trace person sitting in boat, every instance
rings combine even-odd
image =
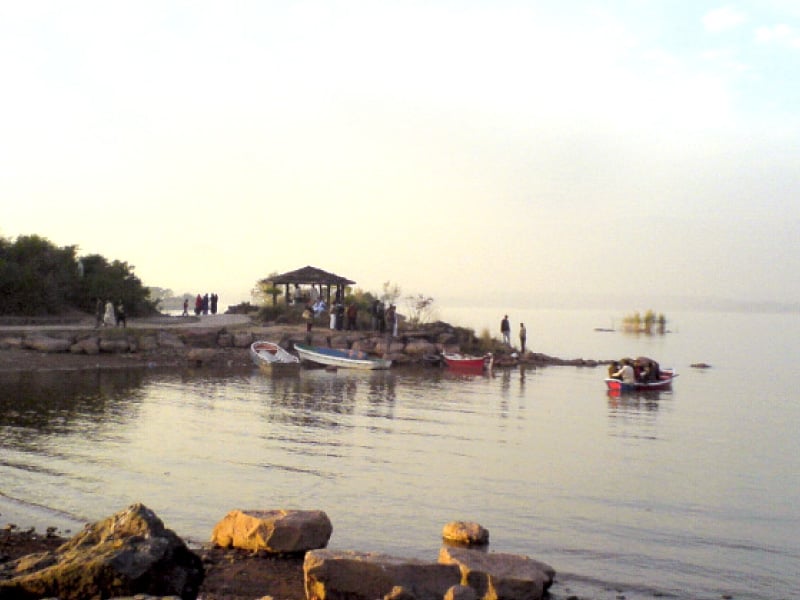
[[[652,359],[645,357],[640,357],[636,359],[635,368],[635,373],[637,381],[645,383],[653,382],[658,380],[660,376],[660,371],[657,362]]]
[[[608,368],[608,378],[615,379],[619,379],[621,377],[615,376],[616,372],[620,369],[620,363],[617,361],[613,361]]]
[[[621,379],[622,383],[632,384],[636,383],[634,368],[629,359],[624,359],[621,368],[611,376],[614,378]]]

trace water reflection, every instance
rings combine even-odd
[[[609,390],[607,393],[608,397],[608,416],[611,427],[610,436],[638,440],[655,440],[660,438],[656,420],[662,404],[672,392],[668,390],[658,390],[621,393]]]
[[[4,443],[31,445],[41,436],[78,434],[91,437],[95,432],[106,427],[111,423],[116,424],[136,418],[136,405],[141,398],[144,376],[142,370],[124,370],[104,371],[57,372],[20,372],[0,374],[0,430]]]

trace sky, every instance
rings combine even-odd
[[[361,289],[378,292],[388,280],[408,295],[432,296],[438,306],[480,304],[529,307],[542,304],[609,302],[628,308],[645,295],[659,311],[676,297],[800,303],[800,5],[793,1],[704,2],[624,0],[300,1],[0,1],[0,237],[37,234],[60,246],[77,245],[79,255],[98,254],[128,263],[144,284],[193,294],[217,292],[222,307],[247,300],[258,279],[310,265],[348,277]]]

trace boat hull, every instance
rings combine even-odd
[[[363,351],[342,350],[309,346],[302,344],[295,344],[295,349],[301,360],[321,365],[332,367],[363,370],[382,370],[391,368],[392,361],[387,359],[373,358],[368,357]]]
[[[479,357],[456,354],[444,354],[443,358],[447,366],[452,369],[461,372],[480,373],[491,368],[492,362],[491,357]]]
[[[671,387],[673,380],[678,375],[671,369],[662,369],[661,376],[658,381],[647,382],[625,383],[617,379],[607,378],[605,380],[608,390],[615,392],[628,392],[637,391],[660,390],[666,389]]]
[[[298,371],[300,364],[300,359],[287,351],[275,343],[264,341],[255,341],[250,348],[250,353],[252,361],[261,371],[272,373]]]

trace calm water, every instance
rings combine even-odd
[[[299,376],[274,378],[251,372],[219,376],[203,371],[0,375],[0,521],[39,526],[56,525],[73,531],[139,500],[154,509],[167,525],[192,542],[206,541],[216,522],[231,508],[318,508],[327,511],[335,527],[330,547],[436,559],[443,524],[458,518],[478,521],[490,530],[492,551],[526,554],[554,565],[559,575],[554,597],[641,598],[670,595],[680,598],[794,598],[800,586],[800,409],[794,389],[796,344],[800,336],[800,315],[673,314],[670,335],[651,337],[592,331],[613,324],[608,312],[538,311],[511,317],[513,330],[524,318],[532,349],[567,358],[609,358],[647,353],[681,372],[671,392],[610,399],[603,386],[604,370],[563,367],[499,371],[493,377],[459,376],[437,370],[367,373],[302,371]],[[445,316],[454,322],[498,328],[501,315],[473,311]],[[712,363],[712,370],[690,370],[690,362]]]

